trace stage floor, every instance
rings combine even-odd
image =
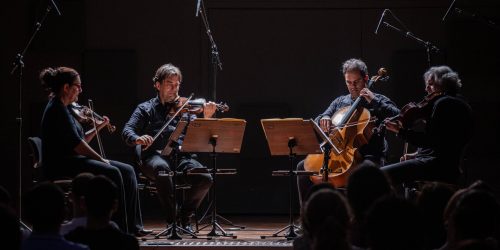
[[[188,235],[180,235],[183,240],[168,240],[165,235],[156,240],[154,235],[165,229],[165,224],[158,219],[146,219],[144,222],[145,228],[154,230],[153,234],[138,239],[142,249],[146,249],[150,250],[157,249],[173,249],[177,248],[185,250],[190,249],[195,249],[208,248],[212,250],[219,249],[232,249],[236,248],[241,250],[248,249],[254,250],[275,248],[284,249],[292,249],[292,241],[288,240],[284,237],[267,237],[262,240],[261,236],[270,236],[278,230],[284,227],[288,224],[288,216],[228,216],[227,218],[236,225],[245,227],[241,229],[235,226],[224,224],[222,220],[217,220],[227,233],[234,235],[236,239],[229,237],[211,237],[211,239],[207,239],[207,235],[213,227],[211,225],[205,228],[198,234],[199,239],[194,239]],[[200,224],[200,229],[208,225],[206,224]],[[280,236],[286,234],[286,231],[279,234]]]

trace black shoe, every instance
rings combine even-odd
[[[138,237],[142,237],[150,234],[154,231],[153,230],[145,229],[143,228],[139,230],[134,233],[135,236]]]

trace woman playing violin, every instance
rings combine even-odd
[[[349,59],[342,64],[342,71],[345,81],[345,85],[349,93],[345,95],[340,96],[333,100],[327,109],[314,120],[319,124],[322,129],[327,133],[332,129],[332,116],[341,109],[352,105],[358,97],[361,97],[360,106],[367,109],[373,117],[377,117],[378,123],[384,119],[399,114],[399,110],[393,102],[386,96],[372,92],[367,86],[369,78],[367,66],[362,60],[356,59]],[[378,163],[383,159],[387,150],[387,144],[382,137],[383,142],[380,143],[372,139],[359,150],[363,157]],[[298,180],[299,198],[302,204],[303,200],[312,184],[310,178],[306,176],[299,176]],[[304,170],[304,160],[297,165],[297,170]]]
[[[456,183],[460,174],[459,165],[463,149],[471,138],[473,127],[473,121],[471,108],[459,93],[462,85],[458,74],[447,66],[430,67],[424,75],[424,79],[426,86],[426,92],[429,94],[421,108],[422,112],[417,119],[426,121],[423,131],[418,131],[411,128],[411,124],[405,125],[398,121],[385,120],[387,130],[395,132],[398,136],[413,145],[420,148],[412,159],[386,166],[382,168],[391,178],[395,184],[415,180],[431,180]]]
[[[183,154],[178,157],[178,166],[174,166],[174,157],[165,157],[160,154],[168,142],[170,136],[174,131],[180,120],[184,118],[190,121],[196,118],[196,114],[186,113],[173,119],[170,125],[154,140],[153,136],[157,134],[165,124],[172,116],[185,99],[179,96],[179,90],[182,79],[181,70],[172,64],[165,64],[158,68],[153,79],[153,84],[158,96],[138,105],[123,130],[122,136],[128,145],[146,148],[141,154],[142,163],[141,170],[147,177],[155,181],[158,192],[158,196],[164,208],[167,222],[170,223],[174,220],[173,215],[173,206],[175,206],[172,195],[175,190],[172,183],[172,177],[160,174],[176,169],[181,170],[186,170],[203,167],[191,154]],[[184,178],[192,187],[185,192],[184,203],[180,210],[181,224],[186,230],[190,230],[190,218],[209,190],[212,180],[210,174],[199,174],[195,175],[189,175]],[[208,118],[212,117],[216,110],[216,104],[211,101],[203,105],[203,117]],[[183,134],[176,143],[182,144]]]
[[[82,91],[82,86],[79,74],[76,70],[66,67],[57,68],[46,68],[41,72],[40,77],[42,84],[49,92],[50,99],[45,109],[42,120],[41,128],[43,169],[46,177],[52,179],[62,177],[73,177],[82,172],[90,172],[96,174],[102,174],[113,180],[120,189],[120,201],[116,219],[122,230],[132,233],[136,233],[143,229],[140,221],[135,219],[139,217],[136,175],[132,166],[116,161],[105,159],[90,147],[88,143],[93,139],[96,134],[95,128],[84,134],[81,124],[71,114],[71,104],[77,101],[79,95]],[[97,131],[109,124],[109,119],[104,116],[104,121],[97,127]]]

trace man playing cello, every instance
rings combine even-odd
[[[356,59],[349,59],[342,64],[342,71],[349,94],[340,96],[333,100],[327,109],[314,120],[318,123],[322,130],[328,134],[332,127],[332,116],[341,109],[352,105],[358,97],[361,97],[360,106],[368,110],[372,117],[376,117],[378,123],[389,117],[399,114],[399,110],[396,106],[390,99],[383,95],[372,92],[367,86],[369,77],[367,66],[362,60]],[[387,150],[387,144],[384,139],[384,143],[377,143],[374,141],[370,141],[359,150],[363,158],[372,160],[377,163],[381,163]],[[308,176],[299,176],[298,180],[299,198],[302,204],[310,187],[313,183]],[[300,161],[296,170],[304,170],[304,161]]]

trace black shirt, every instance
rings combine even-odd
[[[398,135],[412,144],[421,148],[417,157],[422,156],[431,156],[449,159],[459,160],[464,147],[469,141],[472,135],[473,129],[473,122],[472,109],[461,96],[445,95],[440,97],[432,104],[429,116],[425,118],[426,122],[424,130],[420,132],[409,129],[401,129]]]
[[[128,145],[135,145],[135,140],[142,135],[146,134],[154,137],[171,117],[169,112],[175,103],[162,104],[157,96],[138,105],[131,116],[128,122],[126,123],[122,133],[123,138]],[[142,153],[142,157],[145,158],[159,151],[163,150],[167,143],[170,135],[175,129],[182,116],[177,116],[172,122],[160,135],[150,147],[146,151]],[[195,119],[196,115],[192,114],[188,117],[190,121]],[[182,134],[179,139],[178,143],[182,145],[183,138]]]
[[[57,166],[68,158],[76,156],[74,149],[84,138],[84,134],[83,129],[80,124],[70,113],[69,107],[64,105],[59,98],[55,97],[55,98],[50,99],[45,109],[42,120],[41,128],[42,150],[42,160],[44,167],[52,167]]]

